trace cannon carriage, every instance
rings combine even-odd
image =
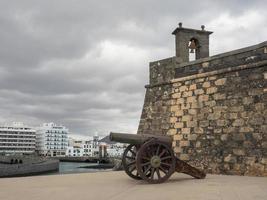
[[[190,165],[176,157],[173,151],[172,146],[172,138],[168,136],[159,136],[148,134],[139,134],[116,133],[110,132],[110,140],[113,141],[129,144],[125,150],[123,154],[122,160],[122,164],[127,175],[134,179],[148,181],[146,182],[155,184],[162,183],[168,179],[174,172],[184,173],[196,178],[199,179],[205,178],[206,174],[202,171]]]

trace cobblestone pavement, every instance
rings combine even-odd
[[[163,184],[153,185],[131,179],[123,172],[100,172],[98,173],[87,173],[62,175],[40,176],[17,178],[4,178],[0,179],[0,199],[3,200],[86,200],[155,200],[189,200],[193,199],[202,200],[240,200],[267,200],[267,177],[252,177],[208,175],[206,179],[200,180],[194,179],[186,175],[175,173],[170,180]]]

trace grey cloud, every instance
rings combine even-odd
[[[209,30],[215,31],[211,38],[211,53],[213,54],[257,43],[266,40],[267,26],[265,6],[263,1],[234,0],[230,1],[179,1],[167,0],[163,1],[145,0],[132,1],[128,0],[100,1],[93,0],[87,1],[66,1],[62,0],[46,1],[37,0],[11,1],[0,1],[0,111],[0,123],[16,120],[25,122],[31,125],[38,125],[39,123],[53,121],[64,124],[75,134],[91,135],[95,133],[106,134],[111,130],[136,132],[142,107],[145,90],[143,86],[148,82],[148,62],[174,55],[174,38],[171,33],[179,21],[183,21],[185,27],[199,28],[204,23]]]

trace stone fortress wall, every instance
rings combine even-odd
[[[204,38],[206,45],[199,44],[199,52],[204,48],[204,55],[191,62],[185,62],[189,57],[176,57],[182,54],[177,51],[188,51],[188,46],[177,45],[177,40],[185,40],[184,36],[179,38],[176,34],[176,56],[150,63],[150,81],[146,88],[145,100],[138,130],[138,134],[146,133],[160,135],[169,135],[173,137],[173,148],[177,156],[195,166],[203,168],[209,173],[224,174],[267,176],[267,42],[214,56],[208,57],[207,49],[208,39]],[[186,35],[186,39],[190,38],[193,32],[194,38],[199,38],[197,33],[202,34],[206,30],[183,29],[180,24],[178,31]]]

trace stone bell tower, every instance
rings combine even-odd
[[[201,30],[187,28],[183,28],[181,23],[179,23],[179,27],[175,29],[172,33],[175,37],[176,51],[176,57],[179,57],[182,62],[188,62],[189,60],[189,53],[193,53],[196,59],[207,57],[209,57],[209,35],[213,33],[214,32],[207,31],[205,30],[205,26],[203,25],[201,26]]]

